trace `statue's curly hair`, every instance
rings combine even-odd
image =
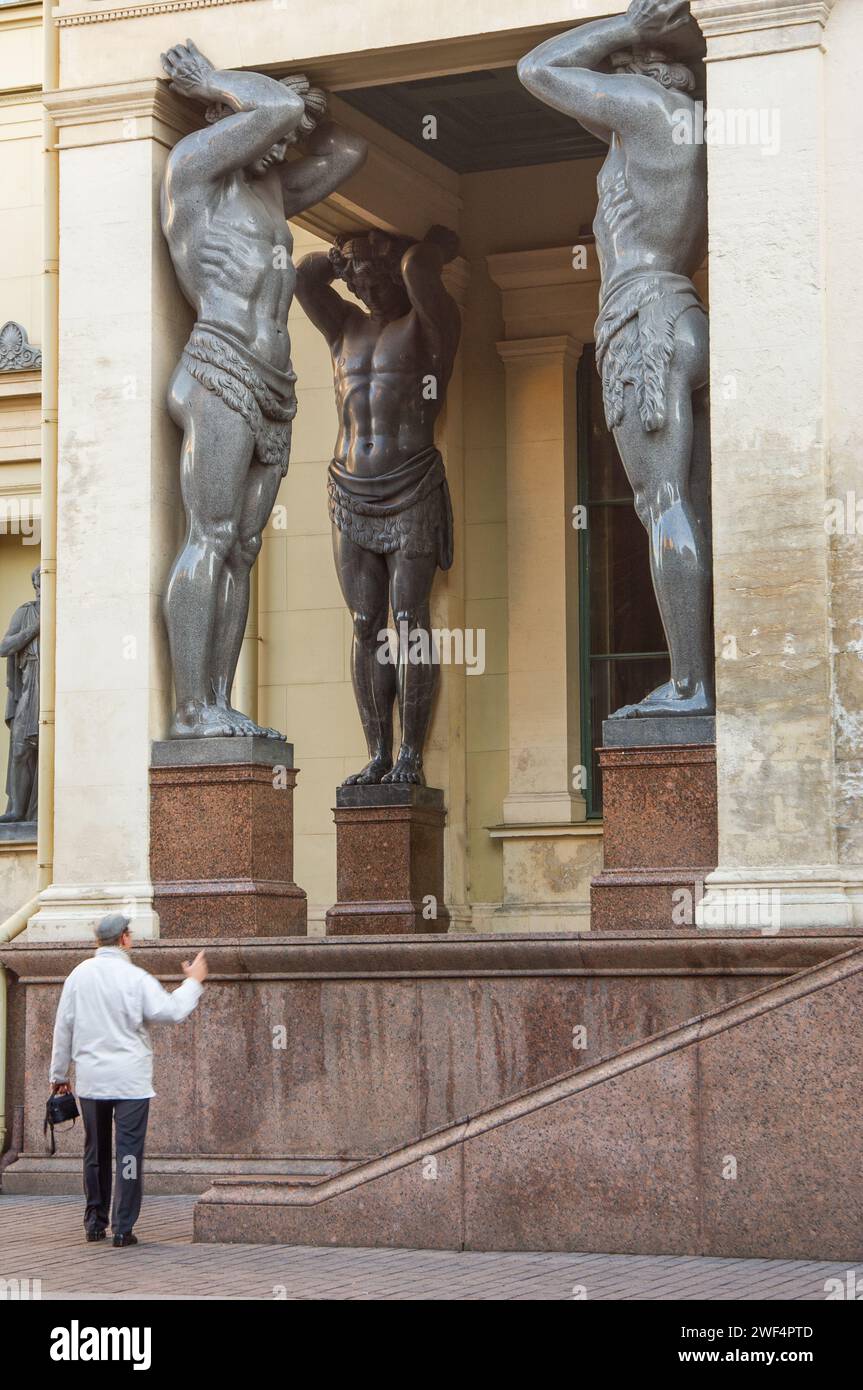
[[[697,84],[693,70],[682,62],[672,61],[664,51],[656,49],[642,49],[629,51],[619,51],[610,55],[610,63],[617,70],[650,77],[660,83],[664,88],[689,93],[695,91]]]
[[[353,257],[345,252],[345,248],[359,240],[366,240],[372,253],[368,259],[362,262],[363,269],[383,278],[390,279],[395,286],[405,289],[400,266],[404,253],[416,240],[411,237],[394,235],[374,229],[370,232],[365,229],[338,234],[328,254],[336,276],[344,281],[351,292],[355,292],[356,276],[362,273]]]

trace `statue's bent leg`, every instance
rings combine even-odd
[[[389,557],[392,611],[399,640],[398,679],[398,697],[401,727],[401,746],[393,769],[383,780],[387,782],[409,782],[424,785],[423,754],[439,673],[432,642],[430,619],[430,595],[437,563],[436,554],[411,557],[398,551]]]
[[[237,540],[225,559],[218,587],[213,640],[212,678],[216,704],[238,733],[283,737],[277,730],[265,728],[232,706],[230,698],[248,618],[251,570],[261,550],[263,531],[271,515],[282,479],[282,472],[277,466],[253,463],[249,469],[238,526]]]
[[[635,496],[636,509],[649,534],[651,575],[671,656],[671,680],[634,705],[615,712],[618,717],[634,714],[709,713],[714,710],[711,603],[712,593],[711,552],[709,532],[709,447],[703,387],[707,372],[707,320],[700,310],[687,311],[678,321],[675,352],[668,375],[666,422],[659,431],[645,431],[633,387],[627,384],[623,422],[615,431],[615,439]]]
[[[351,670],[354,692],[366,740],[370,761],[361,771],[346,778],[345,785],[356,783],[379,783],[392,766],[393,714],[396,695],[396,676],[394,666],[388,658],[388,645],[380,640],[379,633],[387,627],[388,605],[388,570],[385,558],[354,543],[334,525],[332,529],[333,550],[340,586],[353,620]]]
[[[170,731],[173,737],[230,734],[235,730],[213,704],[212,661],[218,590],[223,564],[237,541],[243,489],[252,457],[253,437],[244,419],[194,380],[181,365],[173,376],[168,405],[173,419],[185,430],[181,456],[181,487],[187,522],[186,538],[172,570],[164,601],[176,695],[176,715]]]

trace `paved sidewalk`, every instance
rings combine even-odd
[[[827,1278],[846,1279],[847,1266],[816,1262],[601,1255],[489,1253],[191,1244],[192,1197],[146,1197],[137,1231],[142,1243],[137,1247],[115,1251],[109,1242],[90,1245],[83,1240],[81,1199],[0,1195],[0,1279],[40,1279],[42,1298],[192,1298],[344,1300],[570,1300],[579,1296],[594,1300],[824,1300]]]

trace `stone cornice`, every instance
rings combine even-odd
[[[191,103],[179,97],[161,79],[147,79],[130,83],[58,90],[44,94],[44,103],[60,135],[60,144],[63,148],[119,141],[123,139],[154,138],[170,147],[178,139],[203,124],[203,113]]]
[[[575,280],[582,281],[599,281],[599,269],[592,236],[579,238],[573,245],[585,247],[587,264],[583,270],[573,266],[573,247],[568,246],[491,254],[486,258],[491,279],[501,290],[530,289],[553,285],[569,285]]]
[[[743,29],[756,29],[815,21],[825,25],[836,0],[691,0],[692,11],[704,35],[737,32]]]
[[[41,3],[22,3],[13,5],[0,7],[0,30],[7,30],[40,27],[42,20],[42,8]]]
[[[510,339],[499,341],[496,345],[498,353],[505,366],[519,365],[527,361],[535,362],[539,359],[546,359],[568,363],[573,366],[578,365],[584,346],[583,342],[568,334],[530,338]]]
[[[691,0],[691,10],[708,44],[707,62],[730,58],[763,55],[822,45],[825,27],[836,0]]]
[[[708,933],[692,930],[671,937],[589,932],[472,933],[376,938],[307,937],[137,940],[133,960],[163,980],[180,979],[182,961],[200,948],[206,948],[211,979],[423,979],[447,979],[480,975],[496,977],[503,971],[566,977],[626,974],[677,978],[683,969],[711,976],[781,977],[828,961],[839,953],[860,946],[861,933],[852,931],[797,930],[774,938],[746,929],[713,929]],[[23,982],[62,984],[71,969],[94,951],[92,936],[84,930],[78,940],[40,940],[31,936],[32,928],[23,936],[0,948],[0,962]]]
[[[250,2],[250,0],[142,0],[143,3],[95,8],[91,5],[87,10],[55,11],[54,22],[57,27],[63,27],[95,24],[128,19],[143,18],[166,13],[205,9],[233,4],[237,5]]]

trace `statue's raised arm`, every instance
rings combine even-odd
[[[199,51],[190,39],[185,45],[177,45],[161,56],[162,65],[174,91],[204,104],[210,125],[187,136],[172,151],[173,174],[198,179],[218,178],[238,169],[250,166],[267,156],[274,144],[294,138],[307,109],[301,91],[262,74],[218,69]]]
[[[656,84],[650,65],[649,45],[690,23],[688,0],[633,0],[625,14],[581,25],[540,45],[518,62],[518,75],[523,85],[542,102],[578,119],[592,133],[608,142],[613,132],[636,132],[649,122],[651,109],[660,116],[664,83]],[[640,52],[642,63],[633,63],[634,51]],[[608,63],[616,70],[609,75]]]

